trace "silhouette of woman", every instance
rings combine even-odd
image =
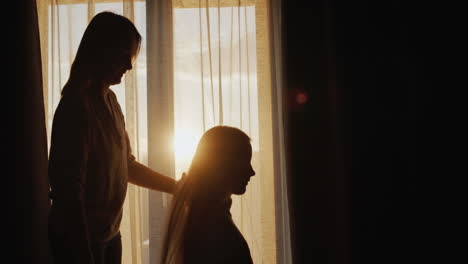
[[[161,256],[163,264],[190,264],[194,263],[217,264],[227,264],[231,263],[242,264],[252,263],[249,247],[244,238],[233,222],[230,212],[232,194],[241,195],[246,192],[246,187],[250,179],[255,173],[251,165],[252,149],[249,137],[239,129],[226,126],[216,126],[205,132],[200,141],[188,172],[180,181],[174,193]]]
[[[133,61],[139,51],[141,36],[131,21],[124,17],[110,12],[104,12],[96,15],[90,22],[82,38],[74,61],[72,65],[69,78],[62,91],[62,97],[54,115],[49,162],[50,197],[53,202],[49,214],[49,240],[55,264],[68,263],[120,264],[122,251],[121,239],[119,230],[122,217],[122,210],[128,182],[151,189],[172,193],[176,183],[173,179],[160,174],[137,162],[132,154],[122,112],[115,95],[108,87],[120,83],[125,72],[131,69]]]

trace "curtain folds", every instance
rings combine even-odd
[[[6,188],[9,197],[5,211],[6,229],[11,235],[7,244],[13,250],[7,250],[10,257],[19,263],[49,263],[49,254],[47,228],[47,220],[50,203],[48,199],[47,164],[47,142],[44,116],[43,93],[43,77],[41,71],[41,40],[38,15],[41,7],[33,1],[23,1],[12,9],[8,6],[8,12],[13,12],[11,16],[14,27],[14,52],[9,53],[14,54],[13,73],[14,87],[13,92],[16,96],[16,103],[6,111],[12,114],[14,120],[7,123],[15,127],[12,131],[13,137],[5,137],[7,142],[14,138],[15,145],[10,148],[5,148],[8,157],[6,179],[12,180],[15,184],[8,184]],[[10,160],[10,156],[14,156],[15,166]],[[14,208],[11,204],[19,206]]]
[[[174,131],[174,109],[173,76],[174,72],[173,67],[173,40],[172,24],[173,18],[171,0],[158,0],[156,1],[147,1],[146,12],[147,38],[147,51],[148,55],[147,66],[147,77],[148,91],[147,95],[148,109],[148,163],[151,168],[168,176],[174,177],[174,152],[171,144]],[[159,261],[167,214],[169,207],[169,195],[160,192],[150,191],[149,198],[149,217],[150,221],[149,228],[149,246],[150,250],[149,255],[152,263]]]

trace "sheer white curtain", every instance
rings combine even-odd
[[[215,125],[228,125],[240,128],[252,138],[253,152],[252,163],[257,174],[252,179],[244,196],[234,196],[232,212],[234,220],[248,242],[255,263],[291,263],[289,232],[289,221],[285,174],[281,91],[281,54],[279,22],[279,2],[272,6],[269,0],[234,1],[230,0],[157,0],[146,16],[155,16],[148,20],[148,59],[148,94],[152,94],[147,101],[155,103],[149,110],[150,119],[158,123],[158,128],[150,129],[150,151],[155,167],[177,177],[187,170],[197,143],[203,132]],[[164,197],[154,194],[151,204],[159,204],[152,219],[159,219],[166,211],[168,205]],[[153,230],[152,250],[159,251],[161,225]]]
[[[69,71],[85,28],[92,17],[96,14],[103,11],[110,11],[125,16],[134,22],[141,35],[143,40],[140,53],[133,69],[126,74],[121,84],[110,87],[116,94],[125,116],[127,129],[135,157],[142,163],[147,164],[147,131],[146,100],[146,22],[145,1],[127,0],[37,0],[39,17],[44,87],[44,101],[46,113],[46,123],[49,143],[53,115],[60,99],[60,93],[62,88],[69,76]],[[123,243],[123,263],[130,264],[149,263],[148,210],[148,190],[129,184],[121,228]]]

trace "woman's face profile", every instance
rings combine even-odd
[[[135,38],[131,43],[131,44],[124,48],[115,48],[109,51],[109,54],[107,60],[107,71],[104,71],[104,82],[108,85],[115,85],[121,83],[122,78],[127,71],[132,69],[134,61],[136,57],[138,47],[138,43]]]

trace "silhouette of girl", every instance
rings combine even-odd
[[[49,162],[49,176],[52,204],[49,216],[49,240],[55,264],[68,263],[120,264],[122,251],[120,231],[123,204],[125,199],[128,182],[144,187],[171,193],[175,187],[175,180],[158,173],[137,162],[132,154],[122,112],[115,95],[108,87],[119,83],[126,71],[132,69],[132,64],[140,48],[141,36],[131,21],[124,17],[110,12],[104,12],[96,15],[90,22],[82,38],[74,61],[72,65],[69,78],[62,91],[62,97],[54,115]]]
[[[246,191],[246,187],[250,179],[255,173],[251,165],[252,149],[249,137],[239,129],[226,126],[216,126],[205,132],[200,141],[188,172],[180,181],[174,193],[166,234],[161,255],[163,264],[183,264],[202,263],[209,264],[220,263],[227,264],[232,263],[241,264],[252,263],[249,247],[244,238],[233,222],[230,212],[232,194],[242,195]]]

